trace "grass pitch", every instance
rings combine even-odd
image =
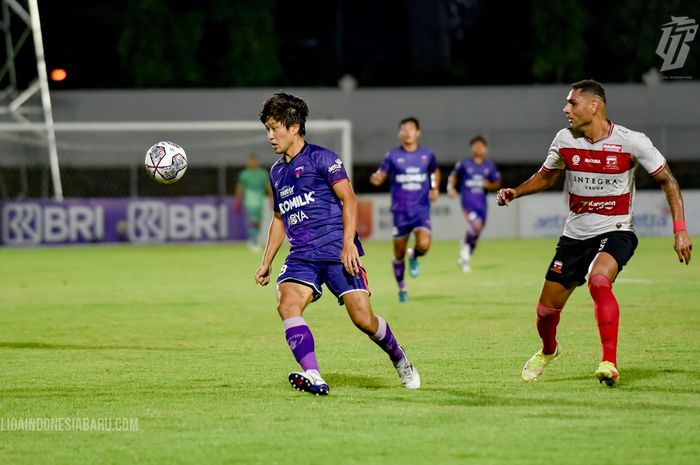
[[[284,340],[282,326],[276,313],[274,287],[254,287],[252,277],[259,259],[240,245],[72,248],[0,250],[0,418],[138,417],[138,432],[0,431],[0,464],[147,463],[151,464],[298,463],[366,464],[461,463],[488,464],[697,464],[700,454],[700,256],[689,266],[678,265],[669,239],[642,239],[636,254],[614,288],[621,305],[620,358],[622,385],[614,390],[598,384],[592,376],[599,360],[599,342],[588,289],[578,289],[564,312],[559,332],[563,353],[536,383],[524,384],[518,376],[524,361],[540,347],[533,320],[539,288],[556,240],[484,241],[475,255],[473,273],[464,275],[456,269],[456,243],[437,243],[421,263],[421,277],[409,281],[410,302],[398,304],[391,271],[389,243],[370,243],[366,259],[375,310],[386,318],[422,375],[423,389],[413,392],[402,388],[385,354],[356,329],[328,292],[304,314],[314,332],[321,368],[332,389],[329,398],[319,398],[293,391],[285,378],[296,366]]]

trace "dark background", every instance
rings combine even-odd
[[[44,0],[40,2],[48,68],[64,68],[69,74],[65,81],[51,83],[54,88],[247,87],[264,86],[336,86],[339,78],[349,73],[363,86],[501,85],[568,82],[590,76],[604,82],[640,82],[643,74],[653,67],[660,67],[661,59],[648,51],[655,50],[661,33],[660,26],[671,19],[671,15],[700,19],[700,1],[523,0],[518,2],[475,0],[306,0],[299,2],[267,0],[213,0],[196,2],[180,0],[114,0],[108,1]],[[681,74],[699,76],[698,54],[691,54]]]

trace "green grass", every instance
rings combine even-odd
[[[397,304],[387,243],[369,243],[366,259],[375,311],[385,317],[421,372],[424,388],[415,392],[403,389],[385,355],[353,326],[329,293],[307,310],[306,318],[314,332],[321,368],[332,389],[329,398],[318,398],[291,390],[285,378],[296,366],[284,341],[282,327],[275,310],[275,290],[252,285],[257,258],[239,245],[27,249],[0,250],[0,417],[139,417],[139,432],[34,432],[0,431],[0,464],[150,463],[179,464],[263,463],[402,464],[424,463],[525,464],[696,464],[700,455],[700,279],[697,263],[680,266],[667,239],[645,239],[614,289],[622,306],[620,360],[623,385],[613,390],[598,384],[592,377],[599,355],[599,340],[587,288],[577,290],[564,312],[559,334],[564,353],[536,384],[524,384],[518,376],[523,362],[540,346],[534,325],[534,309],[545,269],[555,241],[483,241],[474,259],[474,271],[467,276],[457,272],[455,243],[437,243],[422,263],[421,278],[409,281],[411,301]]]

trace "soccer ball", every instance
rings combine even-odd
[[[176,182],[184,175],[187,168],[188,162],[187,156],[185,150],[177,144],[166,141],[162,141],[155,144],[146,152],[145,163],[146,169],[150,177],[160,183],[168,184]]]

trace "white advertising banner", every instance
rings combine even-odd
[[[490,195],[487,223],[482,238],[513,238],[556,237],[561,235],[568,212],[565,194],[561,192],[546,192],[516,200],[508,207],[498,207],[495,202],[495,195]],[[659,191],[641,191],[636,193],[634,203],[634,220],[636,233],[641,236],[663,236],[672,234],[672,221],[669,209],[663,192]],[[393,226],[389,194],[360,195],[360,219],[362,235],[369,239],[390,240]],[[459,200],[448,198],[444,193],[432,208],[433,235],[436,240],[458,240],[465,236],[466,224]],[[683,193],[686,213],[686,221],[689,234],[694,235],[700,234],[700,190],[690,190]]]

